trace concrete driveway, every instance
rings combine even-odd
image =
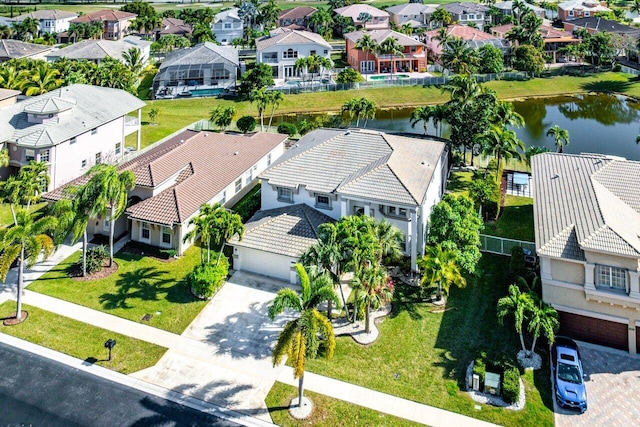
[[[268,319],[267,310],[279,289],[290,284],[261,276],[240,272],[234,274],[185,331],[183,336],[203,345],[170,349],[155,366],[132,375],[136,377],[188,395],[260,418],[271,422],[264,400],[282,368],[271,366],[271,350],[284,323],[290,318],[282,315],[273,323]]]
[[[555,426],[560,427],[591,427],[595,426],[622,427],[637,425],[640,418],[640,357],[617,350],[585,343],[578,342],[585,372],[587,378],[586,382],[588,403],[588,409],[584,414],[560,408],[556,405]]]

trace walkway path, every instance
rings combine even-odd
[[[25,290],[24,303],[96,326],[165,347],[169,349],[156,366],[138,372],[130,376],[183,395],[257,417],[264,421],[271,422],[264,400],[276,380],[296,386],[291,368],[284,366],[272,367],[270,357],[271,345],[283,323],[287,320],[286,316],[279,317],[275,323],[264,323],[266,307],[273,297],[275,288],[284,284],[258,276],[236,273],[187,329],[183,335],[179,335],[31,291]],[[307,389],[385,413],[434,426],[464,425],[469,426],[487,426],[491,424],[461,415],[396,397],[312,373],[305,373],[305,384]],[[25,286],[75,251],[78,247],[61,247],[45,266],[40,265],[25,276]],[[0,299],[15,298],[15,286],[5,286]],[[247,309],[236,309],[243,303]]]

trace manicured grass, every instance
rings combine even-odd
[[[289,415],[288,408],[291,399],[297,396],[297,388],[282,383],[276,382],[270,391],[265,401],[271,416],[275,424],[286,427],[291,426],[303,426],[308,425],[333,427],[347,424],[351,426],[414,426],[423,425],[385,414],[360,406],[320,394],[308,391],[303,392],[313,403],[314,407],[311,416],[305,420],[296,420]]]
[[[473,176],[472,172],[462,171],[452,171],[447,182],[447,190],[456,194],[461,194],[468,195],[467,187],[471,182]]]
[[[48,295],[138,322],[176,333],[182,333],[207,303],[197,299],[191,293],[184,280],[186,276],[200,260],[199,248],[194,246],[189,249],[182,258],[166,262],[154,258],[120,252],[114,258],[119,267],[116,273],[103,279],[83,282],[68,278],[67,268],[79,259],[82,253],[78,252],[62,262],[29,286],[30,290]],[[142,317],[149,313],[153,316],[149,321],[141,322]]]
[[[13,224],[13,217],[10,208],[10,204],[0,204],[0,227],[8,226]],[[30,209],[31,212],[35,212],[47,206],[47,202],[42,202],[32,206]]]
[[[365,97],[375,102],[378,107],[385,108],[443,103],[449,100],[449,95],[437,87],[406,86],[401,87],[366,89],[330,92],[306,93],[285,96],[276,113],[280,114],[326,112],[339,112],[344,102],[355,97]],[[605,72],[607,73],[592,74],[581,77],[565,76],[532,79],[527,81],[510,81],[504,80],[489,82],[486,86],[496,90],[500,99],[516,99],[537,96],[547,96],[598,91],[610,92],[614,91],[640,98],[640,83],[631,76],[621,73]],[[217,105],[233,105],[236,109],[236,119],[244,115],[258,116],[255,105],[235,99],[197,98],[195,99],[180,99],[147,101],[147,106],[142,110],[145,118],[150,108],[154,106],[160,108],[157,126],[143,125],[142,138],[142,146],[146,146],[199,119],[206,118],[211,110]]]
[[[23,309],[29,312],[27,320],[18,325],[8,327],[0,325],[0,332],[22,339],[125,374],[129,374],[155,365],[167,349],[157,345],[138,340],[87,324],[31,306],[23,305]],[[15,302],[8,301],[0,305],[0,318],[4,318],[15,312]],[[103,347],[107,339],[115,339],[117,343],[113,350],[111,361],[107,361],[109,351]]]
[[[533,210],[533,198],[506,195],[505,200],[505,205],[502,209],[502,212],[498,220],[492,223],[490,222],[486,223],[484,233],[491,235],[532,242],[535,240]]]
[[[496,321],[496,301],[506,294],[508,286],[504,257],[484,254],[480,264],[478,278],[469,278],[466,289],[452,289],[445,313],[434,313],[432,305],[425,303],[418,290],[400,286],[396,291],[393,314],[379,325],[380,337],[374,345],[363,347],[346,337],[338,338],[334,359],[330,361],[321,358],[307,361],[307,370],[394,395],[506,426],[553,426],[553,416],[548,363],[538,372],[523,376],[527,389],[527,406],[521,411],[512,411],[481,404],[481,410],[474,409],[477,404],[463,390],[466,368],[478,351],[486,351],[493,357],[505,358],[515,363],[515,356],[519,348],[517,336],[507,321],[503,327]],[[537,350],[547,357],[542,343]]]

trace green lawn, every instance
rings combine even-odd
[[[313,392],[305,391],[305,396],[312,400],[314,407],[311,416],[305,420],[296,420],[289,415],[288,408],[291,399],[297,396],[297,388],[282,383],[276,382],[270,391],[265,401],[273,421],[277,425],[286,427],[293,426],[306,426],[311,425],[320,427],[324,426],[331,427],[343,425],[358,426],[370,426],[405,427],[423,425],[385,414],[363,407]]]
[[[307,370],[313,372],[405,398],[506,426],[553,426],[553,417],[548,362],[542,370],[524,375],[527,392],[527,405],[523,411],[511,411],[481,404],[481,410],[475,410],[476,403],[462,389],[466,368],[477,352],[483,350],[500,358],[514,359],[519,347],[518,338],[510,325],[499,326],[495,313],[496,301],[507,293],[508,283],[506,278],[505,257],[484,254],[480,264],[478,278],[469,278],[465,289],[452,289],[445,313],[433,313],[431,305],[424,302],[415,290],[400,286],[396,292],[394,310],[391,316],[380,324],[380,338],[371,346],[361,347],[348,337],[337,338],[337,346],[333,360],[317,359],[307,361]],[[545,352],[541,345],[538,351]]]
[[[13,224],[13,219],[9,204],[0,204],[0,227],[7,226]],[[42,202],[32,206],[30,209],[31,212],[34,212],[44,208],[47,204],[46,202]]]
[[[505,202],[505,206],[502,208],[502,212],[498,220],[494,222],[487,222],[483,233],[491,235],[532,242],[535,240],[533,212],[533,198],[506,195]]]
[[[199,247],[193,246],[179,259],[166,262],[154,258],[120,252],[115,257],[119,267],[116,273],[104,279],[84,282],[71,279],[67,274],[67,268],[80,258],[82,253],[78,252],[62,262],[29,286],[30,290],[52,296],[134,321],[139,322],[175,333],[182,333],[207,303],[193,297],[184,281],[185,277],[200,260]],[[150,321],[140,321],[145,314],[152,314]]]
[[[155,365],[165,352],[166,348],[122,335],[27,305],[23,305],[23,309],[27,310],[29,314],[27,320],[18,325],[9,327],[0,325],[0,332],[55,350],[80,359],[90,361],[99,365],[125,374],[129,374]],[[15,311],[15,302],[8,301],[0,305],[0,318],[6,317]],[[115,339],[117,343],[113,350],[112,360],[107,362],[108,350],[104,348],[105,341],[111,338]]]

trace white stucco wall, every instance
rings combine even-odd
[[[321,57],[330,58],[331,52],[331,48],[320,44],[310,43],[311,44],[289,45],[276,45],[257,52],[256,59],[256,63],[266,62],[270,66],[277,66],[278,70],[277,76],[273,76],[279,79],[286,78],[284,70],[285,67],[294,67],[297,59],[310,56],[312,51],[315,51],[315,54]],[[263,61],[263,55],[277,53],[277,64],[269,61]],[[297,58],[284,58],[284,52],[291,48],[291,49],[298,52]]]
[[[295,258],[249,248],[238,246],[234,246],[234,269],[240,270],[275,278],[292,283],[296,283],[296,278],[295,273],[292,273],[292,265],[297,261]]]
[[[217,41],[222,44],[230,44],[234,39],[243,37],[244,33],[244,24],[242,20],[229,19],[225,19],[220,21],[216,23],[211,24],[212,31],[215,36]],[[225,28],[225,24],[230,24],[232,28]]]

